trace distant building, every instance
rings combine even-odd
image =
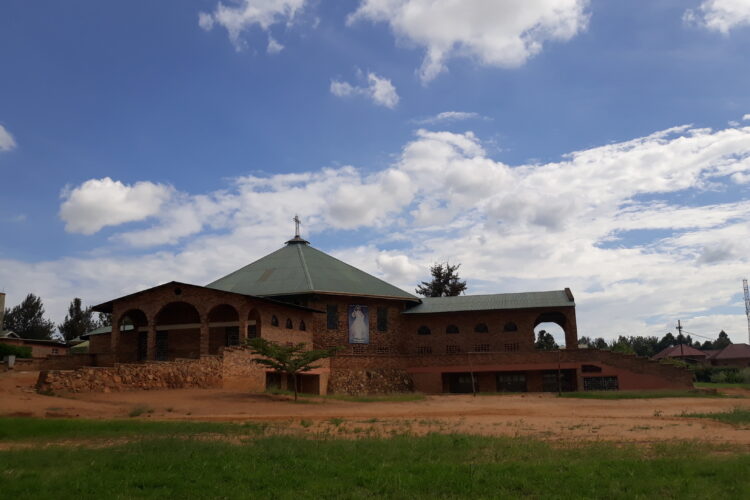
[[[688,362],[695,363],[705,362],[708,356],[706,352],[697,349],[688,345],[681,344],[668,347],[664,349],[651,358],[655,360],[660,360],[666,358],[677,359]]]
[[[50,356],[64,356],[69,354],[69,347],[64,343],[53,340],[48,340],[26,339],[20,338],[14,333],[10,332],[7,336],[0,336],[0,343],[8,345],[23,347],[31,347],[31,358],[46,358]]]
[[[728,366],[745,367],[750,366],[750,345],[742,343],[738,343],[736,344],[731,344],[720,350],[713,352],[711,356],[708,359],[711,364],[717,366]]]

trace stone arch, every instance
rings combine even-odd
[[[126,311],[116,319],[119,333],[118,345],[118,360],[122,362],[143,361],[148,360],[148,335],[147,328],[149,323],[147,315],[143,310],[137,308],[133,308]]]
[[[193,304],[183,301],[176,301],[165,304],[156,314],[154,322],[156,331],[155,346],[156,360],[172,360],[178,358],[199,358],[201,353],[201,328],[202,318],[198,309]]]
[[[563,313],[556,311],[552,311],[539,314],[534,322],[532,334],[534,343],[537,341],[539,332],[543,330],[554,338],[556,344],[561,348],[566,347],[568,335],[568,323],[567,318]]]
[[[208,350],[209,354],[217,354],[223,347],[236,346],[240,344],[240,329],[239,314],[236,308],[229,304],[224,303],[214,306],[208,313],[209,341]]]

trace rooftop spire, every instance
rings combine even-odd
[[[309,242],[300,237],[300,228],[301,222],[299,217],[296,213],[292,220],[295,224],[295,235],[293,239],[287,241],[286,244],[309,244]]]

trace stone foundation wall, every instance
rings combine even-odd
[[[381,394],[403,392],[411,392],[415,389],[411,377],[404,369],[383,369],[359,370],[336,370],[331,373],[328,385],[328,392],[335,394],[363,395],[372,394]]]
[[[112,367],[90,367],[69,371],[60,371],[56,370],[40,372],[36,387],[39,392],[108,392],[135,390],[222,387],[222,360],[218,357],[209,356],[198,359],[177,360],[172,362],[155,362],[135,364],[119,364]]]

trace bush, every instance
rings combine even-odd
[[[716,373],[711,374],[710,378],[710,382],[715,383],[726,383],[727,381],[727,374],[725,371],[721,371]]]
[[[750,368],[744,368],[739,372],[739,376],[741,379],[740,383],[743,383],[750,384]]]
[[[17,346],[0,343],[0,359],[5,356],[14,355],[19,358],[31,358],[31,347],[25,346]]]

